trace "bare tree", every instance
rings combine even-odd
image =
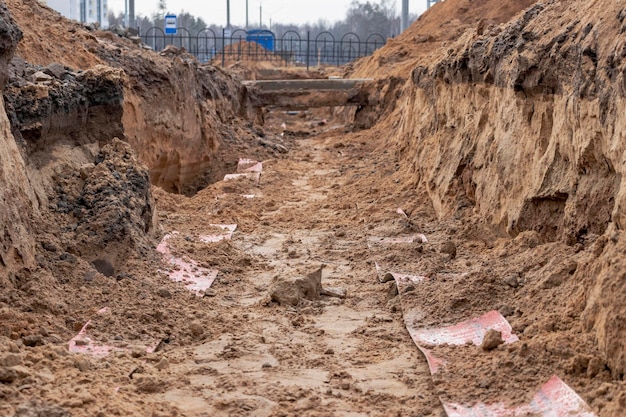
[[[155,20],[160,19],[164,19],[164,17],[167,11],[167,7],[166,0],[158,0],[157,9],[158,10],[156,16],[155,15]]]
[[[109,11],[108,16],[109,28],[111,28],[115,26],[124,26],[124,22],[125,16],[123,12],[119,12],[116,16],[113,11]]]
[[[395,4],[392,0],[382,0],[378,3],[369,1],[363,2],[353,0],[348,10],[345,21],[348,31],[356,33],[360,38],[366,38],[373,33],[377,33],[385,37],[391,37],[396,35],[399,31],[399,18],[396,13]]]

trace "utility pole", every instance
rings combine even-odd
[[[409,0],[402,0],[402,4],[401,23],[401,32],[405,31],[406,30],[408,26],[409,14]]]
[[[136,24],[135,19],[135,0],[128,0],[128,18],[129,22],[128,23],[128,27],[135,27]]]
[[[249,13],[248,15],[249,10],[248,6],[249,6],[248,0],[246,0],[246,31],[249,27]]]
[[[259,24],[259,28],[262,28],[262,4],[260,1],[259,12],[260,10]]]
[[[230,0],[227,0],[227,24],[226,28],[229,29],[230,29],[231,25],[230,20]]]

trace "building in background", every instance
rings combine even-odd
[[[43,0],[42,2],[66,17],[72,19],[85,23],[99,23],[101,28],[108,28],[108,9],[107,0]]]
[[[79,7],[79,0],[44,0],[41,2],[48,5],[48,6],[62,14],[64,16],[68,18],[76,20],[80,20]]]

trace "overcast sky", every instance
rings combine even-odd
[[[352,0],[248,0],[250,25],[258,26],[260,14],[258,6],[262,5],[263,13],[263,24],[268,26],[270,17],[273,23],[290,23],[303,24],[309,22],[314,23],[322,19],[332,22],[343,19]],[[177,14],[182,10],[202,19],[209,24],[214,23],[221,26],[225,26],[226,20],[226,0],[166,0],[169,11]],[[230,0],[231,16],[231,24],[243,27],[246,21],[246,0]],[[136,15],[150,16],[156,12],[158,0],[135,0]],[[410,0],[410,13],[422,14],[426,7],[426,0]],[[108,7],[117,13],[125,10],[125,0],[109,0]],[[400,15],[402,0],[396,0],[396,6],[397,14]],[[361,0],[362,4],[367,0]],[[375,2],[378,0],[369,0]]]

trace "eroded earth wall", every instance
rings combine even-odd
[[[236,168],[237,158],[232,156],[241,148],[259,145],[259,141],[248,115],[248,102],[244,87],[226,72],[210,65],[201,64],[183,50],[171,47],[158,54],[144,48],[128,39],[106,31],[99,31],[65,19],[36,0],[6,0],[18,25],[25,35],[16,52],[20,61],[47,68],[52,65],[61,66],[73,71],[88,70],[100,65],[122,70],[123,100],[122,117],[122,131],[142,162],[149,166],[152,183],[171,192],[192,194]],[[42,39],[54,39],[54,42],[42,42]]]
[[[123,123],[129,141],[140,157],[149,166],[152,183],[172,192],[192,194],[219,179],[233,167],[227,164],[237,162],[225,160],[219,152],[224,148],[229,148],[236,138],[251,138],[250,132],[245,130],[247,113],[245,91],[242,86],[216,67],[200,65],[192,56],[174,48],[170,48],[159,56],[149,59],[136,53],[121,62],[129,77],[125,98]]]
[[[28,178],[24,161],[12,136],[9,122],[5,110],[4,102],[0,100],[0,251],[0,286],[4,287],[6,283],[1,280],[10,279],[15,270],[25,267],[31,267],[35,264],[34,255],[34,240],[32,234],[33,217],[38,214],[38,203]],[[0,4],[0,85],[6,83],[7,63],[11,58],[22,35],[7,10],[5,4]]]
[[[626,172],[624,157],[626,69],[623,59],[626,54],[626,9],[618,2],[608,0],[586,1],[554,1],[536,4],[509,23],[479,35],[476,30],[467,32],[449,48],[443,59],[414,68],[404,90],[394,142],[398,155],[416,179],[416,185],[427,189],[437,213],[443,218],[468,207],[506,234],[514,235],[529,230],[538,231],[544,242],[559,241],[575,245],[590,237],[603,236],[597,257],[573,276],[587,289],[587,306],[582,316],[588,329],[595,333],[614,376],[622,378],[626,367],[626,332],[624,328],[626,283],[623,266],[626,189],[621,179]]]

